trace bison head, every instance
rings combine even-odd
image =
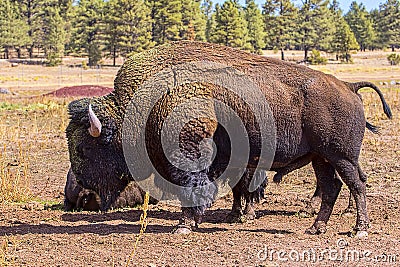
[[[117,129],[117,117],[111,106],[106,104],[101,97],[97,99],[84,99],[71,102],[69,106],[70,122],[66,130],[70,158],[72,171],[75,173],[78,184],[87,189],[93,190],[100,196],[101,200],[100,210],[106,211],[116,199],[121,191],[125,188],[130,179],[130,175],[124,159],[121,142],[120,134]]]

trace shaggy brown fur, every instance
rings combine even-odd
[[[208,61],[223,64],[244,73],[260,88],[273,113],[276,124],[276,151],[271,170],[278,170],[292,164],[302,157],[313,156],[312,162],[322,194],[321,208],[313,225],[308,232],[313,234],[324,232],[335,202],[341,187],[341,181],[335,178],[336,171],[353,194],[357,205],[357,218],[355,227],[356,231],[366,231],[369,223],[366,205],[365,179],[358,162],[365,127],[374,128],[365,121],[362,101],[356,93],[361,86],[370,86],[381,95],[380,90],[368,83],[362,84],[358,83],[354,84],[343,82],[333,76],[298,65],[260,56],[218,45],[195,42],[175,42],[135,55],[125,62],[119,71],[115,81],[115,91],[110,95],[99,98],[76,101],[70,104],[69,109],[71,120],[67,130],[68,142],[72,169],[84,187],[95,191],[102,197],[101,209],[107,209],[123,189],[133,178],[126,165],[122,149],[122,123],[126,108],[142,83],[163,69],[183,63],[198,61]],[[218,99],[233,106],[243,121],[247,122],[246,130],[256,134],[251,136],[248,171],[260,162],[262,168],[263,159],[258,158],[259,129],[245,104],[231,92],[215,85],[203,83],[193,83],[188,85],[181,85],[166,93],[153,109],[154,114],[150,116],[146,126],[146,144],[149,154],[156,166],[158,172],[167,179],[179,185],[193,186],[210,184],[215,178],[210,176],[216,169],[225,167],[227,151],[218,151],[216,162],[208,172],[192,173],[184,173],[171,166],[160,149],[160,137],[157,129],[161,129],[166,115],[182,100],[197,96],[210,99]],[[197,157],[199,140],[212,137],[222,149],[228,144],[213,116],[197,120],[181,134],[180,138],[184,143],[181,149],[186,150],[188,157]],[[87,131],[89,126],[87,113],[90,102],[102,125],[101,137],[93,138]],[[202,214],[207,205],[183,210],[181,224],[190,226],[200,222]],[[134,177],[148,177],[152,169],[135,170]],[[210,186],[206,195],[196,197],[212,200],[216,189]],[[381,99],[385,113],[390,117],[390,110],[383,97]],[[139,162],[144,155],[133,155]],[[248,187],[246,175],[241,180]],[[184,192],[187,196],[194,197],[193,192]],[[140,92],[143,99],[147,98],[146,92]]]

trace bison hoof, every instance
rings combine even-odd
[[[366,231],[357,231],[355,235],[355,237],[360,239],[364,239],[368,237],[368,232]]]
[[[172,232],[175,234],[190,234],[192,232],[191,228],[186,226],[178,225],[176,229]]]
[[[327,229],[326,228],[326,223],[321,221],[315,223],[313,223],[315,224],[308,229],[307,229],[305,233],[308,234],[314,235],[326,233]]]
[[[246,216],[243,215],[238,213],[232,213],[228,214],[228,215],[225,220],[228,223],[245,223],[247,220]]]

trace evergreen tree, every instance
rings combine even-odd
[[[101,53],[104,36],[104,22],[103,20],[104,4],[103,0],[80,0],[78,6],[76,6],[76,11],[75,15],[76,17],[73,23],[73,30],[74,28],[71,38],[73,50],[79,54],[85,52],[89,58],[89,66],[96,66],[102,57]]]
[[[42,46],[44,50],[45,55],[49,65],[56,65],[61,63],[61,59],[64,53],[64,46],[66,38],[65,22],[61,15],[61,11],[59,7],[53,6],[48,6],[45,10],[45,14],[43,20],[43,39]]]
[[[18,53],[18,57],[22,56],[21,55],[21,48],[29,44],[31,40],[27,34],[29,29],[27,24],[22,18],[22,16],[18,7],[15,3],[9,0],[2,0],[0,3],[0,46],[4,48],[5,52],[5,58],[9,58],[9,54],[12,49],[16,49]]]
[[[366,48],[372,44],[375,37],[374,29],[373,28],[372,21],[369,16],[369,14],[366,10],[365,6],[362,4],[357,4],[357,2],[353,1],[348,12],[345,16],[346,20],[354,34],[360,46],[360,51],[365,51]]]
[[[337,53],[339,59],[349,62],[351,61],[351,56],[350,51],[359,49],[359,46],[356,39],[354,34],[351,30],[351,29],[344,17],[337,17],[338,20],[336,24],[336,32],[333,39],[333,52]]]
[[[106,46],[109,50],[113,58],[113,63],[115,66],[115,60],[118,51],[124,58],[133,52],[140,52],[151,48],[155,45],[151,40],[151,31],[152,23],[150,9],[143,0],[110,0],[107,4],[107,10],[105,18],[106,25],[106,32],[105,36],[106,42]]]
[[[38,21],[41,17],[37,14],[40,13],[42,9],[43,1],[37,0],[17,0],[18,5],[22,13],[23,17],[26,22],[28,26],[28,35],[31,41],[27,48],[28,49],[29,57],[32,58],[33,56],[33,50],[37,42],[40,38],[38,37],[38,33],[41,28],[41,21]]]
[[[248,36],[248,41],[251,46],[251,51],[254,52],[261,53],[261,51],[265,46],[264,37],[265,35],[264,30],[263,17],[260,10],[254,0],[246,0],[245,14],[245,18],[247,22]]]
[[[18,4],[23,20],[27,23],[28,27],[28,35],[31,42],[27,47],[29,53],[29,57],[32,58],[33,54],[34,48],[43,48],[43,47],[47,41],[45,36],[44,29],[44,24],[50,21],[49,19],[45,18],[48,7],[56,8],[60,9],[58,13],[61,16],[65,33],[65,42],[69,37],[69,31],[71,26],[69,22],[71,19],[70,15],[70,11],[72,7],[72,0],[15,0],[14,2]]]
[[[337,0],[333,0],[331,4],[330,2],[330,6],[329,8],[332,13],[332,14],[337,15],[338,15],[342,16],[343,12],[340,8],[340,5],[338,1]]]
[[[214,19],[215,19],[213,11],[213,4],[211,0],[204,0],[201,6],[202,11],[206,20],[205,35],[205,40],[208,42],[210,42],[210,38],[212,30],[214,26]]]
[[[228,46],[239,48],[246,48],[247,42],[247,27],[246,22],[240,10],[239,4],[234,0],[226,0],[222,6],[216,5],[215,22],[215,27],[213,33],[211,37],[211,41],[217,43],[222,44]]]
[[[382,32],[381,34],[382,28],[381,30],[379,22],[380,20],[380,13],[378,9],[372,9],[369,14],[372,22],[373,30],[374,31],[376,35],[371,44],[370,47],[372,50],[377,49],[382,49],[386,46],[382,41]]]
[[[182,0],[182,12],[181,10],[182,18],[182,27],[180,33],[180,37],[185,40],[192,40],[205,41],[206,37],[205,35],[207,19],[201,9],[201,4],[199,0]]]
[[[379,5],[379,12],[377,17],[375,17],[379,33],[379,37],[380,41],[387,46],[390,46],[393,52],[395,51],[395,48],[400,46],[400,0],[388,0],[384,4]]]
[[[159,45],[159,44],[163,44],[169,41],[175,41],[181,39],[180,34],[183,27],[181,10],[182,12],[182,0],[146,0],[151,9],[151,16],[153,20],[152,35],[152,41]]]
[[[263,7],[263,13],[265,21],[266,41],[267,45],[271,48],[281,50],[281,59],[284,60],[284,50],[292,47],[295,43],[298,29],[297,25],[298,15],[298,10],[290,0],[267,0]]]
[[[305,0],[300,10],[298,23],[299,25],[299,36],[298,43],[304,51],[304,60],[307,60],[308,56],[308,51],[314,48],[319,50],[326,51],[330,48],[333,34],[335,30],[332,14],[328,7],[329,1],[325,0]]]

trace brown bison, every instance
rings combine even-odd
[[[333,76],[301,66],[218,45],[198,42],[173,42],[133,56],[125,62],[119,71],[114,84],[115,92],[103,97],[74,101],[69,106],[70,122],[66,130],[72,169],[81,185],[98,193],[101,199],[100,210],[107,210],[130,181],[139,181],[153,173],[157,173],[155,180],[164,180],[181,187],[177,193],[182,204],[182,216],[176,232],[183,233],[188,232],[200,223],[204,211],[215,199],[219,189],[214,183],[219,173],[229,166],[228,160],[243,157],[231,149],[234,144],[224,129],[230,125],[222,125],[218,117],[211,113],[190,119],[183,127],[178,126],[180,121],[176,120],[176,128],[180,128],[178,150],[164,150],[162,140],[162,129],[167,123],[168,115],[176,109],[182,102],[193,99],[215,99],[231,107],[244,124],[249,140],[249,151],[246,165],[233,165],[231,174],[237,172],[240,179],[231,185],[234,195],[233,211],[242,210],[239,198],[251,199],[251,179],[258,169],[268,169],[279,172],[283,168],[301,167],[305,161],[311,161],[315,172],[322,197],[321,207],[313,225],[306,231],[311,234],[323,233],[342,185],[342,181],[348,186],[355,200],[357,211],[355,229],[360,236],[365,235],[369,225],[366,202],[366,177],[358,163],[365,127],[374,130],[373,126],[366,122],[362,103],[357,90],[369,86],[379,94],[386,116],[391,117],[390,109],[378,88],[369,82],[350,83],[339,80]],[[247,78],[259,88],[262,97],[250,94],[248,99],[268,104],[273,117],[276,136],[274,146],[275,151],[271,164],[260,153],[262,126],[255,118],[245,100],[222,85],[198,79],[179,83],[187,73],[175,72],[180,65],[193,62],[210,62],[221,65],[217,73],[225,73],[225,77],[239,73]],[[180,168],[171,163],[170,158],[175,162],[200,159],[201,153],[207,150],[216,152],[211,165],[206,167],[201,161],[197,171]],[[123,133],[123,126],[127,119],[140,124],[140,132]],[[170,86],[155,103],[147,101],[163,82]],[[139,112],[127,113],[147,107],[149,115],[143,123],[134,119],[144,114]],[[148,156],[153,166],[146,168],[131,167],[143,160]],[[155,75],[169,69],[174,74],[172,78]],[[150,88],[141,86],[155,77],[157,82]],[[129,154],[123,146],[128,138]],[[142,155],[142,138],[147,155]],[[337,172],[341,180],[334,178]],[[189,111],[180,109],[182,114]],[[130,106],[134,98],[135,106]],[[193,201],[197,205],[187,205]],[[244,168],[244,172],[237,171]]]

